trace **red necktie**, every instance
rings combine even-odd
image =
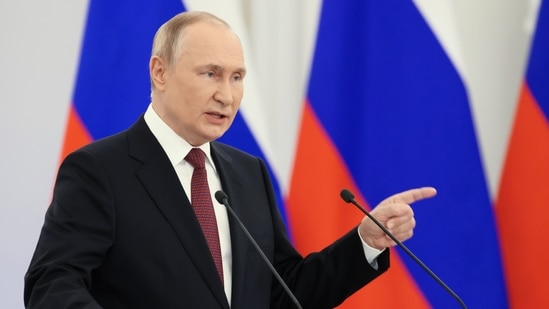
[[[200,148],[193,148],[185,158],[194,168],[191,181],[191,203],[197,218],[200,224],[210,250],[222,283],[223,285],[223,271],[219,237],[216,219],[209,188],[205,166],[205,154]]]

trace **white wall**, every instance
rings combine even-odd
[[[81,0],[63,1],[59,0],[37,1],[1,0],[0,5],[0,143],[1,147],[0,178],[0,308],[23,308],[22,293],[23,277],[34,249],[51,193],[52,184],[59,156],[67,109],[70,103],[87,1]]]

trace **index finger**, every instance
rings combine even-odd
[[[421,200],[435,196],[437,192],[435,188],[431,187],[420,187],[422,188],[417,188],[404,191],[393,195],[385,199],[381,204],[392,203],[401,203],[410,204],[415,202]]]

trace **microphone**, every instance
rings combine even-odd
[[[244,233],[260,255],[273,274],[282,286],[285,291],[289,296],[292,300],[295,305],[298,309],[303,309],[301,305],[293,293],[289,288],[285,282],[269,260],[268,259],[253,237],[239,218],[230,205],[228,201],[228,196],[222,191],[220,190],[215,193],[215,197],[217,201],[225,206],[233,218],[237,221],[241,228]]]
[[[340,193],[341,198],[347,203],[351,203],[357,207],[360,210],[380,228],[382,229],[384,233],[388,236],[403,250],[420,266],[438,283],[454,298],[455,298],[462,308],[467,309],[466,305],[456,293],[449,287],[432,271],[418,258],[401,242],[389,231],[374,217],[361,206],[355,199],[353,194],[347,189],[343,189]]]

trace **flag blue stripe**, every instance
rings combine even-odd
[[[150,101],[150,84],[148,66],[154,34],[157,28],[174,15],[186,10],[180,0],[153,1],[147,0],[121,0],[117,1],[91,0],[87,20],[73,100],[75,107],[93,138],[97,139],[122,130],[128,127],[143,113]]]
[[[549,36],[549,1],[542,1],[541,7],[539,12],[536,31],[533,41],[527,72],[527,82],[538,104],[542,109],[546,119],[549,119]]]
[[[427,185],[434,186],[440,191],[436,198],[418,203],[414,208],[418,224],[413,238],[407,242],[409,247],[462,297],[470,308],[507,308],[505,288],[492,207],[481,162],[466,91],[454,67],[412,1],[399,0],[387,1],[358,0],[350,1],[324,0],[308,93],[313,108],[341,153],[362,193],[372,206],[388,196],[405,189]],[[400,252],[408,269],[434,308],[450,308],[457,303],[410,259]]]

